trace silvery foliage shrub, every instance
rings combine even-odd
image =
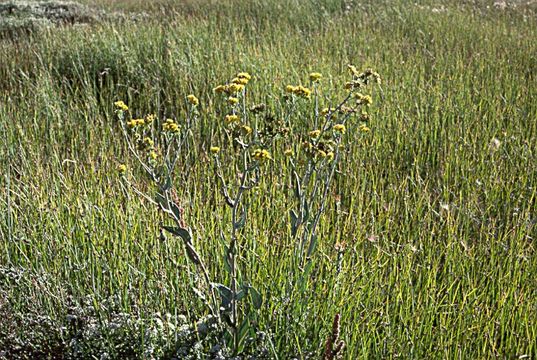
[[[25,269],[20,267],[0,267],[0,318],[2,319],[0,329],[0,359],[31,359],[47,357],[72,359],[85,358],[110,359],[121,358],[133,358],[156,359],[166,358],[185,359],[229,359],[231,351],[220,341],[222,331],[212,316],[206,316],[193,323],[188,323],[185,316],[158,312],[148,316],[142,316],[140,309],[134,304],[128,313],[123,310],[119,297],[113,296],[99,302],[98,306],[102,311],[97,310],[95,301],[90,296],[77,302],[69,296],[62,305],[66,310],[66,314],[57,318],[40,315],[43,309],[37,303],[32,310],[24,313],[17,311],[16,300],[10,296],[9,289],[17,287],[28,288],[28,294],[40,289],[44,293],[61,293],[59,289],[55,288],[48,274]],[[251,355],[242,359],[262,359],[267,350],[258,344],[259,339],[263,339],[264,334],[260,334],[258,338],[250,340]]]

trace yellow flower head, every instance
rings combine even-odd
[[[250,135],[252,132],[252,128],[250,126],[246,125],[242,125],[241,127],[241,131],[244,136]]]
[[[309,98],[311,94],[311,90],[300,85],[296,86],[288,85],[286,87],[286,92],[291,93],[297,96],[305,98]]]
[[[145,125],[145,120],[141,118],[139,119],[132,119],[128,121],[127,122],[127,126],[132,129],[133,128],[134,128]]]
[[[272,160],[272,158],[270,154],[267,150],[263,149],[256,149],[252,154],[252,155],[255,159],[259,161]]]
[[[310,138],[315,139],[319,137],[321,132],[320,130],[312,130],[314,131],[310,131],[308,134]]]
[[[285,89],[287,91],[285,92],[291,93],[295,93],[295,92],[297,88],[296,86],[288,85],[287,85]]]
[[[321,110],[321,114],[325,116],[325,115],[329,115],[327,114],[333,112],[337,109],[335,108],[330,108],[326,107],[328,108],[324,108]]]
[[[295,92],[295,95],[306,98],[309,98],[311,93],[311,90],[302,86],[298,86]]]
[[[346,128],[344,124],[337,124],[333,126],[334,131],[335,131],[341,134],[344,134],[346,130]]]
[[[145,117],[145,120],[148,125],[149,124],[153,122],[156,118],[156,115],[152,114],[150,114]]]
[[[251,75],[249,73],[245,72],[242,72],[238,73],[236,77],[240,79],[242,78],[247,80],[251,80]]]
[[[162,126],[162,128],[164,132],[172,133],[178,133],[180,129],[180,126],[175,121],[171,119],[167,119]]]
[[[237,78],[233,78],[231,82],[235,84],[244,85],[246,85],[247,84],[249,80],[247,78],[243,77],[235,77]]]
[[[128,111],[129,108],[128,107],[123,101],[119,100],[119,101],[114,102],[114,106],[119,110],[124,111]]]
[[[236,105],[239,101],[239,99],[235,97],[232,97],[232,96],[227,99],[228,104],[232,105]]]
[[[244,90],[245,86],[242,84],[241,84],[232,83],[227,86],[227,92],[231,94],[234,94],[240,92]]]
[[[150,151],[149,156],[150,159],[152,160],[156,160],[158,158],[158,154],[154,151]]]
[[[199,105],[199,101],[197,97],[194,95],[191,94],[187,96],[187,99],[190,104],[194,106],[198,106]]]
[[[148,148],[149,148],[153,147],[154,143],[154,142],[151,138],[147,137],[146,136],[143,140],[143,144]]]
[[[354,108],[343,105],[344,106],[341,106],[339,111],[341,114],[345,114],[356,113],[356,109]]]
[[[309,74],[309,77],[312,82],[316,82],[320,80],[322,78],[322,74],[321,74],[317,72],[314,72]]]
[[[284,151],[284,155],[288,157],[293,156],[293,150],[291,149],[287,149]]]
[[[380,75],[376,72],[372,72],[372,75],[375,80],[377,84],[381,85],[382,81]]]
[[[313,144],[309,143],[311,142],[305,141],[302,145],[305,150],[307,151],[311,151],[313,148]]]
[[[228,90],[228,89],[227,85],[219,85],[213,89],[214,92],[219,93],[227,92]]]
[[[372,97],[369,95],[364,95],[360,93],[356,93],[355,96],[357,100],[356,100],[358,105],[371,105],[373,101],[372,102]]]
[[[331,151],[327,153],[327,159],[330,161],[334,159],[334,153]]]
[[[356,67],[352,65],[351,66],[349,63],[348,68],[353,76],[359,76],[360,74]]]
[[[215,146],[211,146],[213,147],[210,147],[210,152],[213,154],[218,154],[220,150],[220,147]]]
[[[229,114],[231,115],[226,115],[225,120],[226,123],[229,124],[240,121],[239,120],[239,117],[236,115],[235,115]]]
[[[117,167],[117,173],[118,171],[119,175],[123,175],[125,174],[127,170],[127,166],[124,164],[119,164]]]
[[[360,131],[366,133],[364,132],[369,132],[370,130],[370,128],[365,124],[361,124],[360,123],[359,128]]]
[[[322,158],[326,158],[327,157],[327,153],[326,152],[322,150],[318,150],[317,155]]]

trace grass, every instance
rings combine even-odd
[[[244,232],[243,277],[260,290],[265,300],[256,317],[258,329],[266,333],[280,358],[320,358],[336,312],[341,314],[341,337],[346,343],[344,358],[513,358],[536,355],[537,260],[535,256],[537,176],[537,27],[535,7],[530,4],[499,10],[488,2],[380,1],[248,2],[199,0],[146,6],[142,1],[94,2],[105,9],[150,13],[142,22],[105,23],[91,28],[63,27],[0,43],[0,186],[0,312],[8,325],[0,329],[0,356],[28,358],[66,354],[120,357],[150,357],[149,346],[154,347],[154,357],[170,357],[176,350],[177,334],[147,337],[147,329],[154,329],[158,312],[192,323],[206,314],[204,306],[192,290],[197,282],[179,240],[158,236],[162,214],[122,186],[114,168],[129,157],[113,113],[113,101],[123,99],[137,115],[154,112],[162,116],[184,118],[186,94],[195,93],[200,99],[200,120],[195,126],[194,162],[182,161],[180,179],[188,179],[178,193],[184,204],[187,223],[193,227],[197,245],[215,278],[227,278],[223,272],[224,244],[220,237],[230,216],[214,182],[207,149],[221,134],[214,124],[221,121],[213,87],[231,78],[238,71],[248,71],[256,77],[250,86],[256,101],[275,105],[286,84],[305,83],[310,70],[324,74],[323,87],[342,89],[348,63],[376,69],[383,77],[383,85],[375,91],[370,136],[352,141],[330,194],[330,205],[322,220],[312,274],[302,289],[294,289],[292,250],[287,224],[288,208],[284,157],[277,153],[273,172],[263,180],[261,193],[250,198],[248,225]],[[121,325],[123,340],[109,330],[82,336],[72,322],[73,315],[102,327],[126,313],[132,321]],[[78,354],[68,345],[71,338],[80,339]],[[140,187],[148,186],[140,176]]]

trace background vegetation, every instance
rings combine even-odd
[[[214,182],[208,147],[222,136],[214,124],[220,122],[213,87],[230,79],[240,70],[255,76],[249,87],[257,102],[277,102],[287,84],[306,83],[309,71],[323,73],[323,87],[343,92],[347,64],[373,68],[383,76],[383,85],[375,90],[370,135],[353,140],[330,194],[332,199],[321,225],[313,273],[304,290],[288,293],[291,258],[287,222],[289,206],[279,195],[289,186],[276,175],[265,179],[260,194],[251,199],[244,262],[249,280],[263,295],[264,301],[256,319],[258,328],[281,358],[319,358],[336,312],[341,314],[341,337],[347,345],[344,358],[514,358],[536,355],[537,321],[537,261],[535,256],[537,176],[537,20],[535,2],[443,1],[238,1],[189,0],[156,2],[87,0],[88,5],[108,11],[137,14],[134,20],[110,21],[90,25],[54,27],[22,36],[4,35],[0,47],[0,358],[71,357],[182,357],[182,346],[192,341],[192,325],[207,314],[193,290],[196,281],[178,239],[161,237],[159,227],[164,217],[154,207],[123,188],[114,168],[129,158],[113,110],[113,101],[123,99],[136,114],[156,113],[163,117],[185,118],[185,96],[192,93],[200,98],[200,118],[193,128],[197,144],[181,164],[180,178],[189,180],[177,192],[185,208],[186,221],[198,236],[196,243],[214,276],[221,276],[224,246],[220,236],[229,214]],[[286,165],[282,154],[275,154],[274,169]],[[206,354],[212,342],[197,343]]]

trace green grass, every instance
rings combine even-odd
[[[119,162],[131,162],[112,110],[114,100],[124,99],[137,116],[152,112],[165,116],[185,117],[185,96],[191,92],[200,97],[200,120],[195,126],[194,162],[182,161],[180,178],[187,181],[178,190],[201,252],[215,278],[227,278],[223,270],[224,244],[220,237],[231,217],[219,194],[207,150],[222,134],[217,128],[219,106],[211,88],[230,79],[238,71],[247,71],[256,76],[249,89],[258,103],[277,104],[286,84],[306,83],[309,71],[322,72],[324,88],[342,89],[350,62],[361,68],[372,67],[383,76],[383,85],[375,90],[370,135],[352,140],[330,194],[330,206],[323,217],[313,271],[303,289],[288,290],[293,286],[293,245],[287,231],[288,200],[283,156],[279,153],[258,194],[250,196],[249,219],[244,235],[243,276],[261,291],[265,299],[257,319],[259,329],[268,333],[280,358],[319,358],[336,312],[341,314],[341,337],[347,344],[344,358],[513,358],[537,355],[537,261],[535,255],[537,212],[537,14],[530,4],[498,11],[490,2],[443,2],[366,1],[362,2],[324,1],[217,2],[200,0],[146,7],[140,2],[96,2],[107,9],[150,13],[143,21],[55,29],[12,42],[0,41],[0,245],[0,313],[8,326],[0,329],[0,353],[61,353],[67,346],[59,327],[68,325],[67,315],[89,306],[101,322],[121,312],[152,322],[156,313],[184,314],[191,323],[207,311],[191,289],[196,281],[179,240],[170,237],[164,242],[159,237],[159,223],[165,218],[153,207],[122,187],[114,169]],[[143,327],[132,330],[131,350],[122,352],[103,340],[85,352],[97,356],[101,353],[140,357],[147,345]],[[13,350],[14,336],[22,339],[23,349]],[[162,349],[174,349],[173,341],[165,338]],[[140,186],[148,186],[140,174]]]

